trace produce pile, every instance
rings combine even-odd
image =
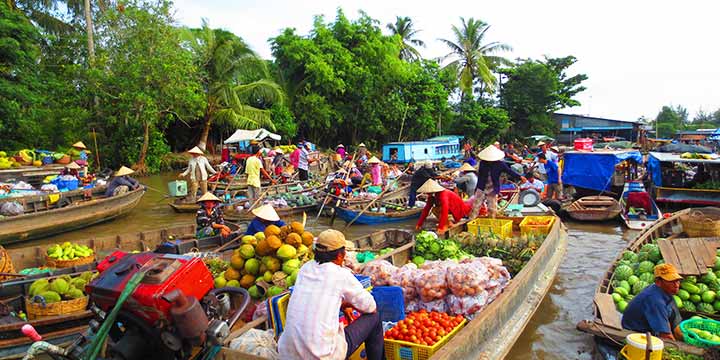
[[[28,297],[32,302],[48,304],[65,300],[70,300],[80,298],[86,296],[85,291],[85,287],[93,278],[97,276],[96,272],[87,271],[75,277],[71,277],[66,275],[50,280],[45,278],[34,281],[28,289]]]
[[[273,150],[277,150],[279,149],[283,151],[283,154],[289,154],[293,152],[297,147],[296,145],[281,145],[273,147]]]
[[[720,181],[714,181],[710,180],[702,183],[698,183],[693,186],[694,189],[716,190],[720,189]]]
[[[54,259],[59,260],[72,260],[86,257],[94,255],[94,251],[85,245],[80,245],[68,242],[64,242],[62,245],[54,244],[47,248],[47,256]]]
[[[416,242],[414,252],[415,258],[414,256],[413,262],[419,266],[423,264],[425,260],[444,260],[448,259],[455,260],[464,260],[473,256],[461,249],[461,245],[456,241],[449,239],[439,239],[437,235],[433,232],[427,231],[422,231],[416,235]]]
[[[680,158],[685,159],[696,159],[707,160],[711,160],[714,158],[709,154],[695,153],[685,152],[680,155]]]
[[[673,347],[666,347],[663,349],[662,360],[702,360],[705,358],[702,356],[700,356],[683,352],[680,350]]]
[[[303,206],[317,205],[317,200],[313,197],[306,194],[295,194],[283,193],[283,194],[267,196],[265,200],[264,199],[264,204],[268,204],[273,206],[275,208],[298,207]]]
[[[461,315],[449,316],[447,313],[421,310],[416,312],[411,312],[407,314],[405,319],[400,321],[394,326],[385,332],[384,338],[387,339],[404,341],[426,346],[433,346],[443,338],[449,334],[456,328],[462,326],[465,320]]]
[[[66,154],[59,152],[53,152],[42,150],[23,149],[17,152],[16,155],[19,159],[17,159],[4,151],[0,151],[0,169],[16,168],[24,165],[41,166],[45,163],[53,163],[63,158]]]
[[[293,222],[288,225],[281,227],[273,225],[268,226],[264,232],[259,232],[254,235],[246,235],[241,238],[242,245],[234,251],[229,263],[216,259],[207,259],[206,263],[215,277],[215,287],[241,287],[246,288],[252,297],[256,299],[275,296],[294,284],[300,267],[304,263],[312,258],[311,246],[314,240],[313,234],[304,230],[303,223]]]

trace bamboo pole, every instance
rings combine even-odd
[[[95,153],[97,165],[97,169],[100,170],[101,168],[100,158],[99,151],[98,147],[97,142],[96,132],[94,128],[92,130],[94,142],[95,149]]]

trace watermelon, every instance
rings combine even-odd
[[[714,267],[713,265],[713,270],[715,271],[719,271],[720,269],[720,256],[716,256],[715,263]]]
[[[644,281],[650,284],[650,283],[654,283],[654,274],[652,273],[643,273],[639,275],[639,279],[642,281]]]
[[[665,263],[666,262],[662,259],[661,259],[657,261],[656,264],[657,265],[661,265]]]
[[[636,282],[640,280],[637,276],[633,275],[629,277],[627,281],[628,282],[630,286],[634,285]]]
[[[690,312],[695,312],[697,311],[695,306],[692,302],[686,301],[687,302],[683,302],[683,309]]]
[[[659,249],[658,245],[650,243],[648,244],[644,244],[641,249],[640,251],[649,253],[655,250],[659,250]]]
[[[709,288],[706,284],[700,283],[696,284],[699,290],[698,294],[701,295],[707,291],[709,290]]]
[[[709,271],[709,272],[701,277],[700,281],[705,284],[710,285],[710,283],[716,281],[717,279],[716,275],[713,272]]]
[[[713,306],[710,304],[704,302],[697,304],[697,311],[700,312],[704,313],[713,314],[716,312]]]
[[[618,293],[614,293],[610,296],[612,296],[614,302],[617,303],[624,300],[622,295]]]
[[[628,290],[622,287],[618,287],[614,289],[614,292],[619,294],[624,297],[628,295]]]
[[[617,303],[617,308],[620,312],[624,312],[627,307],[628,303],[624,301],[619,301],[621,302]]]
[[[650,284],[641,280],[640,279],[632,288],[632,294],[634,295],[638,295],[642,290],[648,286]]]
[[[713,306],[716,311],[720,311],[720,300],[716,300],[713,304]]]
[[[623,254],[622,259],[630,262],[631,263],[637,262],[638,261],[637,258],[638,258],[637,254],[631,251],[625,251]]]
[[[619,265],[615,270],[613,275],[616,280],[626,280],[631,276],[633,275],[633,270],[629,267],[631,266],[623,265]]]
[[[702,302],[702,299],[700,295],[696,294],[691,294],[689,300],[692,302],[697,304],[698,303]]]
[[[646,261],[649,259],[649,255],[648,252],[644,251],[640,251],[638,254],[638,261],[643,262],[641,261]]]
[[[642,274],[643,273],[653,273],[655,265],[654,262],[648,261],[642,261],[638,266],[638,272]]]
[[[687,300],[690,298],[690,294],[685,290],[684,289],[680,289],[677,295],[683,300]]]
[[[703,292],[701,296],[703,302],[706,303],[712,304],[714,302],[716,297],[716,293],[713,291],[710,290]]]
[[[683,307],[683,303],[680,297],[676,295],[673,295],[673,298],[678,308],[681,309]]]
[[[653,262],[657,262],[660,260],[662,260],[662,256],[659,247],[656,246],[653,248],[648,252],[649,260]]]

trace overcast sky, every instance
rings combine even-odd
[[[296,28],[300,34],[306,35],[311,28],[314,15],[325,15],[327,21],[334,19],[337,8],[341,6],[348,18],[355,19],[361,9],[384,25],[395,20],[396,15],[411,17],[420,33],[418,37],[426,43],[426,48],[420,49],[424,57],[433,58],[444,55],[449,51],[437,38],[451,39],[451,25],[459,24],[459,16],[479,18],[490,24],[486,40],[503,42],[513,46],[513,51],[504,55],[510,59],[574,56],[579,59],[570,71],[585,73],[590,77],[584,84],[588,89],[577,97],[584,105],[564,111],[600,117],[634,120],[641,116],[654,118],[663,105],[682,105],[688,108],[691,118],[700,109],[708,112],[720,108],[720,45],[720,20],[720,2],[709,0],[674,1],[616,0],[589,1],[585,0],[471,1],[442,1],[374,0],[354,1],[322,0],[312,1],[284,0],[175,0],[176,17],[182,25],[198,27],[203,17],[208,19],[211,27],[224,28],[243,38],[264,58],[272,58],[268,39],[277,35],[286,27]]]

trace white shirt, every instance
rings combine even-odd
[[[298,168],[304,170],[308,170],[309,163],[308,162],[308,158],[309,154],[307,150],[305,148],[301,148],[300,150]]]
[[[349,303],[361,313],[373,313],[376,309],[376,304],[372,296],[352,274],[350,270],[330,262],[319,264],[314,260],[303,265],[298,274],[293,292],[288,305],[286,322],[284,330],[278,342],[278,348],[281,359],[345,359],[347,351],[347,344],[344,333],[344,326],[339,322],[340,307],[343,302]]]
[[[521,184],[520,185],[520,189],[521,191],[529,189],[535,189],[538,193],[542,193],[544,189],[544,184],[542,181],[535,179],[532,183],[528,181],[526,181]]]
[[[184,176],[190,175],[190,180],[195,181],[199,180],[202,181],[207,181],[208,177],[208,173],[215,174],[216,172],[209,163],[208,159],[203,156],[197,156],[199,157],[194,157],[189,160],[188,168],[181,174]],[[196,179],[196,169],[200,171],[201,175],[201,179]]]

